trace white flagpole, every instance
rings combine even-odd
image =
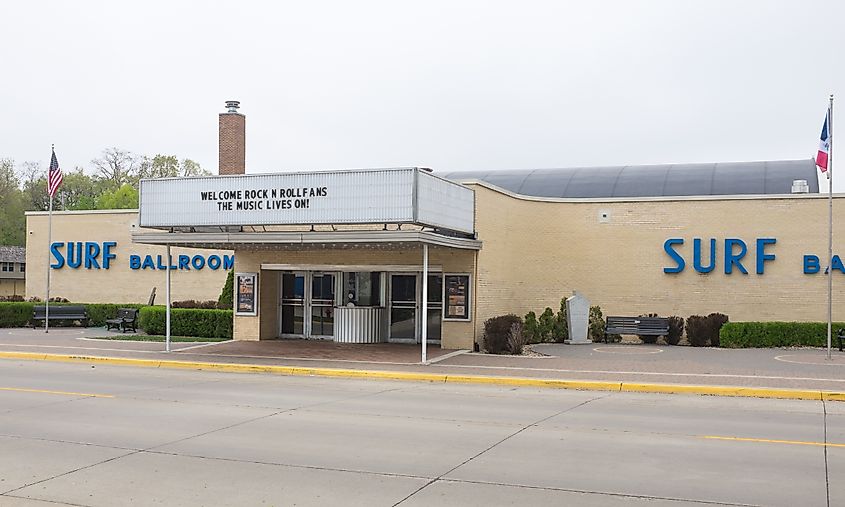
[[[50,289],[50,251],[52,240],[52,214],[53,202],[52,195],[49,191],[50,180],[49,169],[48,170],[47,181],[49,201],[48,222],[48,244],[46,269],[47,273],[46,286],[45,315],[45,333],[49,333],[49,311]],[[52,147],[54,153],[54,144]]]
[[[832,197],[833,179],[832,175],[833,169],[833,94],[831,94],[829,100],[828,125],[829,147],[827,175],[829,182],[828,205],[829,203],[829,251],[828,274],[828,314],[827,337],[827,359],[831,359],[832,327],[832,281],[833,271],[832,266],[833,248],[832,244],[833,228],[833,204]]]
[[[166,326],[165,342],[166,352],[171,352],[171,247],[169,242],[166,247],[166,301],[166,317],[165,328]]]

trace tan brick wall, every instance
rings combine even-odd
[[[0,278],[0,296],[7,296],[16,295],[25,296],[25,280],[12,278],[13,279]]]
[[[421,266],[422,262],[421,246],[403,250],[363,249],[328,249],[293,251],[264,251],[236,250],[235,272],[259,272],[261,264],[328,265],[372,265],[375,271],[381,265]],[[260,271],[259,292],[259,317],[243,316],[235,316],[234,333],[236,339],[245,340],[270,339],[277,337],[278,327],[277,317],[278,303],[278,271]],[[430,247],[429,254],[430,265],[442,266],[443,271],[449,273],[474,273],[474,264],[475,252],[471,251]],[[473,322],[463,322],[445,321],[442,326],[441,347],[446,348],[471,348],[473,341]]]
[[[626,202],[539,202],[515,198],[478,185],[472,185],[477,195],[477,230],[483,246],[478,259],[478,317],[475,321],[479,338],[484,320],[492,316],[511,312],[522,315],[532,310],[539,313],[547,306],[557,310],[561,298],[577,290],[603,309],[605,315],[634,315],[651,312],[661,314],[686,316],[721,311],[735,321],[762,320],[826,321],[826,277],[821,273],[814,275],[803,274],[803,254],[814,254],[823,259],[827,254],[827,200],[823,198],[793,198],[678,200]],[[750,274],[724,274],[724,238],[740,238],[748,243],[749,250],[742,262]],[[703,239],[703,262],[709,261],[709,238],[717,238],[717,268],[705,275],[693,270],[692,241],[696,236]],[[663,251],[664,240],[678,236],[686,241],[678,250],[686,261],[686,269],[680,274],[665,274],[662,268],[675,265]],[[778,243],[765,248],[777,258],[765,264],[765,274],[756,275],[756,238],[775,237]],[[834,319],[845,320],[845,275],[834,271]],[[834,250],[842,254],[845,221],[835,218]],[[842,198],[835,198],[835,217],[843,208]],[[599,213],[609,212],[609,222],[600,223]]]
[[[138,211],[115,211],[106,212],[54,212],[52,242],[95,242],[116,241],[117,245],[113,250],[117,257],[111,261],[110,269],[60,268],[51,271],[51,296],[65,298],[77,302],[100,303],[146,303],[153,287],[157,290],[156,302],[163,305],[165,294],[165,270],[133,269],[129,267],[129,254],[160,256],[166,257],[165,247],[136,244],[132,244],[130,234],[137,230]],[[47,214],[27,214],[26,296],[44,298],[46,291],[46,268],[49,252],[47,245]],[[227,276],[224,269],[213,270],[206,267],[201,270],[175,270],[171,272],[172,301],[192,299],[197,300],[217,299]],[[232,255],[230,251],[172,248],[171,255],[175,260],[180,255]]]
[[[238,113],[227,113],[219,114],[219,168],[218,172],[220,175],[241,174],[245,174],[245,115]]]

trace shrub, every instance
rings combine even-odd
[[[17,302],[15,303],[0,303],[0,327],[24,327],[30,324],[30,320],[33,312],[33,307],[37,304],[42,306],[43,302]],[[115,318],[119,308],[140,308],[144,305],[132,304],[112,304],[88,303],[84,305],[89,317],[88,326],[104,326],[107,319]],[[62,297],[62,301],[51,301],[52,307],[54,302],[56,306],[64,305],[68,303]]]
[[[668,335],[664,337],[667,345],[678,345],[683,334],[684,328],[684,320],[682,317],[674,316],[670,316],[668,319],[669,330]]]
[[[234,270],[229,270],[226,280],[217,301],[217,307],[220,309],[234,309],[233,298],[233,294],[234,290],[233,286],[234,280],[233,282]]]
[[[724,324],[728,321],[728,317],[720,313],[712,313],[706,316],[702,316],[694,315],[687,318],[686,323],[686,331],[688,340],[692,346],[699,347],[711,345],[712,346],[719,346],[720,342],[719,336],[720,330]]]
[[[784,347],[801,346],[822,347],[826,346],[827,322],[728,322],[720,329],[721,347],[740,348],[763,347]],[[845,323],[833,322],[834,341],[837,330],[845,327]]]
[[[541,342],[549,342],[553,340],[553,334],[555,322],[554,314],[551,308],[547,307],[539,318],[539,333]]]
[[[0,305],[0,328],[19,327],[24,327],[28,325],[33,312],[33,303],[27,302],[2,302]]]
[[[728,316],[720,313],[712,313],[707,316],[708,322],[708,329],[710,345],[716,347],[720,347],[720,329],[729,321]]]
[[[0,302],[24,302],[24,297],[21,295],[8,295],[4,296],[0,295]]]
[[[568,320],[566,308],[566,298],[562,298],[560,302],[560,307],[553,320],[551,337],[553,341],[560,343],[564,342],[569,338],[568,331]]]
[[[200,301],[192,300],[184,300],[182,301],[175,301],[171,302],[171,308],[182,308],[205,309],[218,309],[218,302],[213,300]]]
[[[212,338],[223,338],[232,339],[232,310],[172,308],[171,313],[171,335]],[[140,309],[139,320],[139,325],[146,333],[154,335],[161,335],[166,333],[166,308],[161,306],[146,306]]]
[[[508,350],[510,354],[521,355],[526,344],[526,336],[524,330],[524,326],[522,322],[514,322],[511,327],[508,337]]]
[[[485,350],[489,353],[494,354],[503,354],[509,352],[509,338],[513,325],[518,323],[521,324],[521,319],[517,316],[513,314],[500,315],[502,316],[493,317],[484,322],[484,328],[483,341]]]
[[[528,343],[540,343],[541,339],[539,325],[535,312],[531,311],[524,316],[524,331]]]
[[[686,320],[686,330],[687,338],[691,346],[696,347],[702,347],[707,345],[708,339],[706,331],[705,317],[698,315],[691,315]]]
[[[650,335],[638,335],[638,337],[643,343],[650,344],[655,344],[660,336]],[[639,315],[639,317],[659,317],[659,315],[654,313],[645,314]]]
[[[105,320],[116,318],[118,309],[123,308],[137,308],[139,309],[145,305],[132,304],[89,303],[84,305],[86,308],[89,319],[88,324],[91,326],[105,326]]]
[[[588,333],[592,342],[597,343],[605,340],[606,332],[606,323],[600,306],[590,306],[589,313]]]

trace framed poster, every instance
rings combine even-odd
[[[444,279],[445,303],[445,311],[444,320],[455,320],[470,321],[470,276],[467,274],[447,274]]]
[[[235,279],[236,298],[235,305],[235,314],[240,315],[257,316],[258,273],[235,273]]]

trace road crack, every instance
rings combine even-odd
[[[393,505],[395,507],[401,504],[415,495],[424,489],[440,480],[444,477],[481,456],[510,439],[531,428],[553,418],[584,406],[594,401],[607,397],[611,394],[609,393],[602,396],[598,396],[590,399],[568,408],[559,411],[528,424],[513,432],[474,455],[431,480]]]

